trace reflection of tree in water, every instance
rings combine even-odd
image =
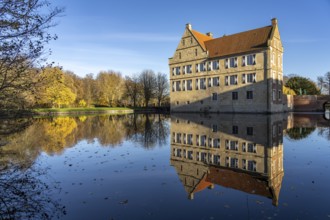
[[[286,133],[289,138],[293,140],[300,140],[308,137],[315,129],[315,127],[310,128],[298,127],[294,127],[287,130]]]
[[[81,140],[87,140],[87,142],[93,142],[96,138],[101,145],[113,147],[120,145],[125,139],[134,141],[144,148],[153,148],[157,144],[161,146],[166,144],[167,138],[169,134],[169,126],[164,115],[155,115],[131,114],[129,115],[114,115],[94,116],[90,117],[82,116],[76,118],[70,117],[62,117],[30,120],[30,123],[18,132],[10,134],[12,129],[6,129],[5,135],[1,135],[0,129],[0,140],[1,150],[6,153],[4,157],[0,157],[0,162],[6,162],[14,161],[28,167],[31,165],[41,152],[45,152],[50,155],[61,154],[66,148],[74,146]],[[5,124],[16,124],[13,122],[9,122]]]
[[[0,219],[46,219],[59,218],[65,214],[65,208],[57,201],[52,198],[52,194],[54,194],[54,190],[58,189],[57,185],[52,186],[44,182],[39,178],[47,173],[45,171],[35,166],[27,169],[23,169],[16,165],[7,165],[0,165]]]
[[[328,140],[330,140],[330,127],[318,127],[318,135],[323,137],[327,139]]]
[[[169,134],[169,126],[165,119],[166,119],[164,115],[153,115],[149,114],[139,115],[135,114],[131,121],[129,121],[126,127],[133,128],[128,130],[127,138],[139,144],[143,147],[148,149],[152,149],[157,145],[162,146],[167,143],[167,138]]]

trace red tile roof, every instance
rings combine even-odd
[[[194,30],[191,30],[192,33],[196,39],[203,48],[205,50],[206,48],[204,43],[209,40],[212,40],[213,38],[207,35],[201,33]]]
[[[261,48],[267,47],[267,42],[270,38],[272,31],[272,25],[264,27],[247,31],[214,39],[209,36],[205,35],[193,30],[191,31],[200,44],[203,48],[209,51],[209,58],[231,55],[239,53],[254,51]]]

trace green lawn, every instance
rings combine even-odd
[[[91,111],[93,112],[98,111],[102,111],[119,110],[132,110],[132,109],[124,107],[99,107],[95,108],[42,108],[34,109],[34,111],[39,112],[81,112],[79,111],[87,112]]]

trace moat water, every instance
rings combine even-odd
[[[150,115],[132,115],[114,115],[42,118],[0,119],[0,219],[111,219],[115,220],[128,219],[218,219],[330,219],[330,122],[321,115],[311,114],[244,115],[218,114],[202,115],[196,114]]]

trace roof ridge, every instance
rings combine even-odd
[[[239,32],[237,33],[232,34],[228,35],[224,34],[224,36],[219,37],[208,40],[206,41],[218,40],[216,39],[222,38],[229,37],[237,35],[246,33],[252,31],[254,31],[265,28],[269,28],[273,26],[271,25],[267,25],[269,26],[266,26],[258,28],[248,30]]]

